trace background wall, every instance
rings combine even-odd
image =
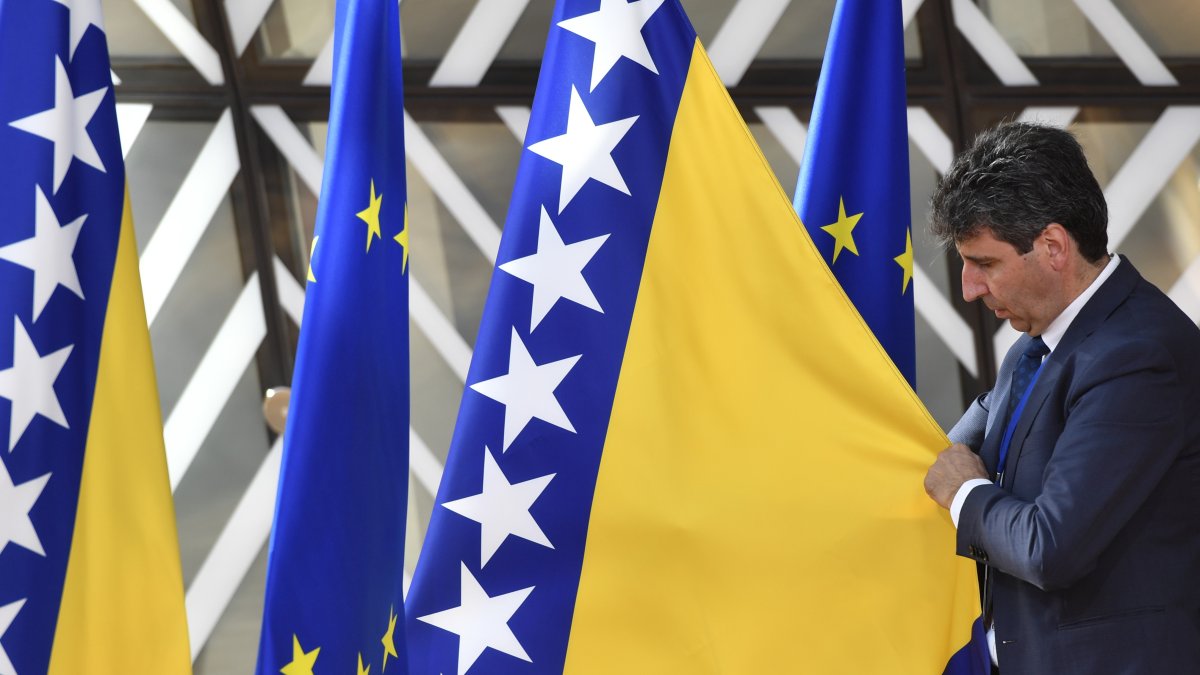
[[[103,0],[117,89],[177,509],[197,674],[244,673],[254,664],[279,445],[260,414],[264,389],[290,381],[326,133],[334,0]],[[956,151],[978,131],[1005,118],[1031,118],[1069,125],[1077,133],[1110,200],[1112,249],[1124,253],[1195,318],[1200,316],[1200,4],[1193,0],[906,0],[911,171],[918,320],[918,392],[941,423],[950,425],[966,401],[990,384],[997,359],[1015,335],[988,314],[960,301],[957,259],[934,247],[924,233],[928,196]],[[449,441],[515,173],[553,2],[549,0],[404,0],[401,5],[407,105],[409,192],[412,239],[413,458],[409,569],[415,561]],[[684,0],[684,6],[785,189],[793,190],[834,0]]]

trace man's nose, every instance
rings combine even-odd
[[[987,287],[982,279],[982,275],[970,265],[968,264],[963,266],[962,277],[962,292],[965,301],[971,302],[987,294]]]

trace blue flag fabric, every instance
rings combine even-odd
[[[794,200],[795,207],[817,247],[857,309],[898,368],[915,388],[915,341],[909,175],[903,35],[900,0],[839,0],[834,14]]]
[[[405,673],[406,657],[403,629],[403,557],[407,500],[409,417],[407,230],[401,56],[398,9],[395,0],[338,0],[336,14],[334,66],[326,160],[284,446],[269,564],[257,673],[366,672]]]

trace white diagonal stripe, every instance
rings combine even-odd
[[[133,0],[163,34],[196,69],[209,84],[216,86],[225,84],[219,55],[182,13],[170,0]]]
[[[305,295],[305,290],[293,276],[279,257],[275,256],[273,260],[273,265],[278,297],[281,306],[297,327],[301,328]]]
[[[946,174],[954,158],[953,144],[951,140],[929,113],[925,107],[907,107],[908,133],[910,138],[935,169],[941,174]]]
[[[995,367],[997,372],[1002,362],[1004,357],[1012,346],[1022,334],[1015,329],[1006,320],[993,337],[993,345],[995,360]]]
[[[409,282],[409,303],[410,317],[459,378],[465,384],[472,354],[471,349],[452,324],[439,309],[417,280],[410,276]]]
[[[482,206],[437,150],[412,117],[405,111],[405,132],[406,154],[447,209],[452,213],[468,236],[490,262],[495,263],[500,239],[500,229]]]
[[[444,467],[410,425],[409,441],[410,445],[410,472],[428,493],[432,497],[436,497],[438,487],[443,473]]]
[[[218,121],[143,252],[139,263],[148,323],[152,324],[171,290],[228,191],[239,169],[239,160],[230,112],[226,110]]]
[[[790,108],[779,106],[765,106],[755,108],[755,112],[765,126],[776,138],[784,149],[799,167],[803,162],[803,156],[807,138],[807,131],[805,126]]]
[[[913,265],[914,300],[916,311],[923,317],[932,329],[973,377],[977,377],[977,360],[973,330],[957,312],[919,265]]]
[[[216,421],[221,411],[254,358],[266,332],[259,281],[256,272],[249,279],[200,362],[164,425],[164,434],[171,488],[175,490]]]
[[[1109,209],[1109,248],[1115,251],[1187,156],[1200,138],[1200,106],[1171,106],[1165,110],[1104,190]]]
[[[279,105],[251,105],[250,110],[252,115],[315,197],[320,195],[323,173],[323,159],[304,136]]]
[[[303,79],[302,84],[306,86],[330,86],[332,81],[332,68],[334,37],[332,32],[321,50]]]
[[[497,106],[496,111],[501,120],[515,137],[519,143],[524,144],[531,113],[530,108],[523,106]]]
[[[789,4],[791,0],[739,0],[713,39],[708,51],[710,60],[726,86],[736,86],[742,79],[754,58],[763,46]]]
[[[463,26],[435,71],[430,81],[431,87],[458,86],[472,87],[478,85],[508,38],[518,20],[528,5],[529,0],[478,0]]]
[[[133,103],[117,103],[116,108],[117,119],[123,158],[127,156],[136,139],[142,130],[153,108],[153,104]]]
[[[236,55],[241,56],[259,28],[274,0],[225,0],[224,4]]]
[[[1169,295],[1174,302],[1195,322],[1200,323],[1200,256],[1194,260],[1171,288]]]
[[[1110,0],[1075,0],[1075,3],[1096,29],[1133,73],[1142,85],[1151,86],[1175,86],[1179,83],[1151,48]]]
[[[955,24],[1003,84],[1010,86],[1039,84],[1037,79],[978,7],[970,0],[952,0]]]
[[[283,436],[278,436],[187,590],[186,609],[190,638],[192,662],[198,656],[268,538],[272,524],[273,509],[280,470]]]
[[[1061,128],[1065,128],[1071,124],[1080,111],[1079,107],[1064,106],[1054,107],[1031,106],[1023,110],[1016,121],[1023,122],[1049,124]]]
[[[902,0],[902,15],[903,25],[905,29],[909,26],[918,11],[923,4],[923,0]]]

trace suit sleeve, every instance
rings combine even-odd
[[[994,485],[976,487],[967,497],[961,512],[958,533],[958,554],[980,560],[1046,590],[1065,588],[1091,571],[1100,555],[1151,494],[1183,448],[1187,411],[1182,409],[1183,387],[1171,355],[1159,344],[1128,342],[1081,366],[1067,394],[1065,426],[1054,445],[1043,476],[1042,491],[1034,502],[1023,501]]]
[[[989,411],[989,399],[991,391],[978,397],[968,408],[961,418],[948,433],[949,439],[954,443],[962,443],[978,453],[983,443]]]

